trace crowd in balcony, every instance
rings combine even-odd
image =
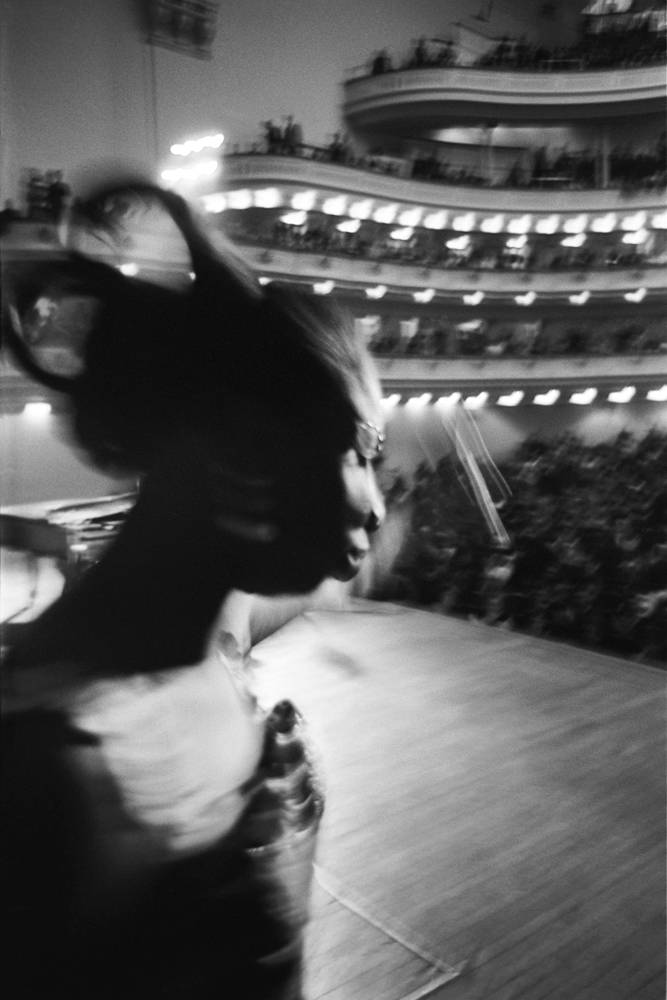
[[[667,667],[667,437],[653,430],[640,439],[624,431],[615,441],[589,445],[569,433],[549,442],[527,439],[500,469],[510,493],[496,503],[512,543],[507,551],[494,546],[472,501],[464,471],[455,457],[448,455],[433,468],[423,462],[409,488],[402,479],[388,493],[390,501],[403,507],[408,528],[392,568],[376,580],[374,596],[474,618],[495,625],[570,642]]]
[[[370,347],[374,354],[384,357],[443,359],[456,357],[495,358],[522,358],[656,354],[667,354],[667,330],[664,323],[652,321],[622,320],[601,320],[595,323],[532,320],[528,321],[491,321],[481,318],[460,322],[453,321],[445,315],[419,319],[385,317],[370,337]]]
[[[632,26],[601,31],[586,31],[576,44],[556,46],[529,43],[525,36],[517,37],[504,36],[472,63],[472,68],[485,68],[543,72],[576,71],[615,68],[629,68],[654,64],[665,60],[665,32],[658,30],[650,19],[643,19]],[[419,38],[407,56],[396,59],[385,49],[375,52],[366,67],[366,75],[375,76],[397,71],[439,68],[460,65],[470,68],[469,62],[460,58],[457,47],[452,40]]]

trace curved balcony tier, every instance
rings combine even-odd
[[[475,124],[490,122],[538,124],[614,118],[659,111],[665,107],[665,65],[656,65],[625,69],[549,73],[461,67],[432,68],[395,71],[348,81],[344,84],[343,114],[350,127],[367,132],[397,128],[402,135],[419,133],[429,129],[442,128],[444,123]]]
[[[665,207],[664,192],[642,190],[629,195],[617,189],[555,190],[490,187],[469,187],[409,179],[344,165],[322,162],[304,157],[261,154],[230,155],[224,159],[224,189],[230,194],[276,187],[283,203],[288,204],[290,199],[300,192],[313,192],[316,205],[340,195],[373,200],[376,207],[386,203],[397,203],[397,211],[421,205],[430,210],[454,210],[458,212],[553,215],[573,216],[582,213],[597,214],[628,214],[640,211],[655,214],[663,212]]]
[[[598,393],[618,390],[631,384],[637,391],[637,397],[663,385],[667,377],[667,359],[657,356],[616,355],[604,357],[579,356],[572,358],[470,358],[424,359],[375,357],[384,392],[411,395],[429,393],[433,395],[482,390],[492,393],[505,393],[516,390],[538,393],[556,389],[563,395],[568,389],[580,391],[583,386],[596,388]]]
[[[357,290],[363,293],[366,287],[384,285],[390,295],[411,295],[428,287],[441,302],[462,302],[463,296],[482,292],[486,308],[504,303],[516,310],[515,297],[533,292],[536,298],[527,304],[538,309],[569,306],[569,296],[588,291],[589,295],[581,305],[572,304],[572,310],[588,311],[603,303],[608,310],[611,301],[618,301],[618,309],[663,309],[667,303],[667,267],[654,265],[635,270],[540,271],[474,270],[463,267],[449,269],[383,262],[315,253],[245,245],[238,247],[251,267],[262,276],[294,282],[314,282],[333,281],[339,292]],[[634,302],[623,299],[626,293],[635,294],[641,287],[647,291]]]

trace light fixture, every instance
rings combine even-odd
[[[373,219],[377,222],[383,224],[391,224],[394,220],[396,216],[398,206],[395,204],[385,204],[376,209],[373,215]]]
[[[515,302],[519,305],[526,306],[530,306],[534,302],[536,298],[536,293],[531,290],[524,294],[520,294],[515,296]]]
[[[467,409],[478,409],[484,406],[488,399],[488,392],[482,390],[479,394],[466,397],[463,402],[463,406]]]
[[[502,230],[504,219],[504,214],[499,213],[497,214],[483,219],[480,225],[480,231],[487,233],[497,233]]]
[[[424,211],[421,207],[417,206],[400,212],[397,220],[400,226],[413,227],[418,226]]]
[[[532,220],[532,216],[527,213],[521,216],[515,217],[509,220],[506,227],[508,232],[514,234],[524,234],[528,232],[531,226]]]
[[[227,205],[227,199],[225,195],[221,193],[214,193],[202,196],[201,201],[203,210],[208,213],[217,214],[223,212]]]
[[[621,224],[621,228],[625,231],[635,231],[643,227],[646,221],[646,211],[640,210],[633,214],[629,215],[622,219]]]
[[[250,191],[246,189],[235,190],[227,193],[227,208],[234,209],[244,210],[252,206],[252,195]]]
[[[641,302],[646,295],[647,291],[645,287],[642,287],[633,292],[628,292],[624,294],[624,298],[629,302],[637,304]]]
[[[662,229],[667,229],[667,210],[652,216],[651,224],[653,228]]]
[[[387,286],[382,284],[375,286],[371,287],[367,287],[365,290],[366,296],[371,299],[381,299],[385,295],[387,290]]]
[[[546,406],[554,405],[560,397],[560,391],[554,388],[534,396],[533,403],[537,405]]]
[[[563,224],[563,231],[569,234],[574,234],[583,233],[587,225],[588,217],[584,212],[576,216],[573,216],[565,220]]]
[[[35,401],[33,402],[27,402],[23,409],[23,413],[28,419],[35,420],[40,420],[44,419],[50,415],[52,411],[52,407],[50,403],[43,401]]]
[[[646,395],[647,400],[657,402],[667,402],[667,384],[657,389],[648,391]]]
[[[580,293],[570,295],[569,298],[570,303],[577,306],[584,305],[588,300],[590,296],[590,292],[587,290],[585,290]]]
[[[174,144],[170,148],[170,152],[176,156],[187,156],[207,148],[217,149],[224,143],[224,136],[221,132],[196,139]]]
[[[424,393],[418,396],[412,397],[407,401],[406,406],[412,409],[419,409],[424,407],[432,400],[432,393]]]
[[[137,275],[139,271],[139,268],[137,264],[133,262],[129,262],[121,264],[117,267],[119,271],[126,276],[132,277]]]
[[[461,236],[453,238],[447,241],[445,245],[449,249],[457,251],[464,251],[470,246],[470,237],[467,233]]]
[[[329,279],[322,282],[317,283],[317,282],[313,284],[313,290],[315,294],[322,295],[329,295],[335,286],[333,280]]]
[[[594,401],[597,395],[597,389],[593,387],[590,387],[574,393],[570,397],[569,402],[576,405],[588,405]]]
[[[337,230],[346,233],[354,234],[359,230],[361,223],[359,219],[347,219],[340,223],[336,226]]]
[[[325,199],[322,205],[322,212],[330,215],[341,216],[345,214],[347,200],[347,196],[340,194],[342,195],[333,196]]]
[[[384,406],[388,408],[392,408],[396,406],[400,402],[401,396],[397,393],[393,393],[388,396],[383,398],[382,402]]]
[[[217,172],[219,168],[219,164],[216,160],[208,159],[193,164],[188,167],[172,168],[161,171],[161,179],[167,183],[176,183],[180,181],[191,182],[207,177],[211,176]]]
[[[267,285],[271,282],[272,278],[265,276],[260,276],[258,279],[259,284],[263,286]]]
[[[371,214],[373,203],[373,199],[364,199],[353,202],[348,209],[348,215],[356,219],[365,220],[369,218]]]
[[[635,395],[636,391],[635,386],[626,386],[619,390],[610,392],[608,395],[608,401],[615,403],[629,403]]]
[[[442,210],[431,213],[423,219],[423,226],[428,229],[441,230],[445,228],[447,222],[448,214],[446,210]]]
[[[290,211],[280,216],[280,222],[281,222],[287,225],[300,226],[306,222],[307,216],[307,212],[304,210],[293,210],[295,211]]]
[[[612,212],[609,212],[602,216],[599,216],[592,220],[590,229],[594,232],[599,233],[608,233],[613,231],[616,225],[616,214]]]
[[[476,306],[480,304],[483,300],[485,296],[485,292],[478,290],[473,293],[465,294],[463,296],[463,301],[465,305],[472,306]]]
[[[431,301],[436,291],[432,288],[428,288],[413,293],[413,297],[416,302],[423,303],[427,303]]]
[[[256,207],[269,209],[282,206],[283,201],[281,193],[277,188],[272,187],[261,189],[256,189],[254,193],[254,202]]]
[[[587,238],[585,233],[581,232],[565,237],[560,241],[562,246],[573,248],[579,248],[584,244]]]
[[[461,392],[454,392],[448,395],[440,396],[435,402],[435,406],[448,409],[456,405],[461,399]]]
[[[556,232],[559,224],[560,218],[559,214],[551,214],[551,215],[543,217],[537,220],[535,227],[536,232],[541,234],[548,235],[552,234]]]
[[[521,249],[527,244],[528,238],[526,234],[510,237],[507,239],[505,244],[507,248],[512,249]]]
[[[314,207],[316,200],[316,192],[313,190],[307,190],[295,193],[291,199],[291,207],[296,210],[310,211]]]
[[[392,230],[390,234],[390,238],[401,241],[407,241],[412,237],[414,233],[414,229],[411,227],[403,227]]]
[[[518,405],[524,399],[524,392],[520,390],[514,390],[512,393],[500,396],[497,401],[498,405],[513,407]]]
[[[453,218],[451,226],[454,230],[462,232],[469,232],[474,228],[475,222],[475,215],[472,211]]]
[[[643,243],[647,240],[649,233],[647,229],[643,228],[637,230],[624,233],[622,240],[623,243],[633,245],[639,245]]]

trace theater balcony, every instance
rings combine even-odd
[[[346,80],[344,85],[343,114],[350,128],[368,133],[380,130],[396,130],[405,135],[417,135],[442,127],[443,122],[469,124],[487,120],[524,124],[559,123],[580,120],[604,120],[665,111],[664,64],[630,68],[618,68],[589,71],[532,72],[457,66],[400,70]]]

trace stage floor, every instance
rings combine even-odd
[[[257,646],[257,686],[263,702],[289,696],[303,709],[320,752],[327,785],[327,804],[318,855],[307,951],[307,1000],[615,1000],[665,1000],[665,674],[657,669],[490,627],[400,607],[361,602],[348,611],[309,613]]]

